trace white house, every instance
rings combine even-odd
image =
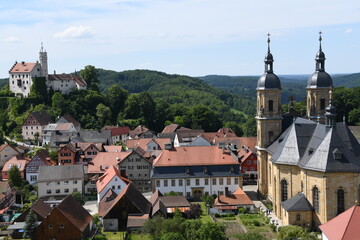
[[[62,133],[77,132],[77,130],[74,125],[73,123],[52,123],[45,126],[42,133],[43,144],[49,145],[51,140],[52,133]]]

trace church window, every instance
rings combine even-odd
[[[269,100],[268,102],[269,106],[269,112],[270,112],[274,111],[273,106],[273,100]]]
[[[323,98],[321,99],[320,100],[320,108],[321,110],[325,110],[325,99]]]
[[[314,187],[312,191],[313,193],[313,206],[316,212],[319,212],[319,192],[317,187]]]
[[[345,208],[344,189],[343,191],[343,189],[339,189],[337,192],[337,214],[339,214],[343,212],[344,212]]]
[[[284,178],[281,182],[281,199],[282,201],[286,201],[288,198],[288,192],[287,185],[288,185],[286,180]]]

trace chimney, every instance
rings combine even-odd
[[[172,148],[172,144],[170,143],[166,143],[165,146],[165,150],[171,150]]]
[[[225,196],[228,197],[229,195],[229,191],[228,187],[225,187]]]

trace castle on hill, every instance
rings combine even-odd
[[[258,79],[257,90],[257,150],[259,165],[258,193],[273,203],[274,212],[282,221],[284,225],[291,224],[306,227],[317,227],[360,202],[360,145],[348,127],[345,122],[336,122],[336,108],[331,104],[333,85],[331,76],[325,70],[325,56],[321,46],[321,34],[319,40],[319,50],[315,57],[316,65],[315,71],[309,78],[306,89],[307,112],[305,117],[297,117],[293,114],[282,114],[281,109],[281,81],[273,71],[273,56],[270,51],[270,41],[268,37],[268,51],[265,57],[265,73]]]
[[[59,91],[63,94],[67,94],[74,89],[78,89],[82,90],[87,88],[87,84],[80,75],[75,72],[75,74],[56,74],[55,70],[53,74],[48,74],[48,63],[47,52],[43,49],[42,45],[39,54],[39,61],[27,63],[28,62],[15,62],[9,71],[9,89],[16,95],[25,97],[29,96],[33,82],[33,78],[38,78],[40,77],[45,78],[46,84],[48,89],[52,89],[55,91]]]

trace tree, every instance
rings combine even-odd
[[[18,167],[16,166],[18,165],[13,165],[10,170],[9,173],[9,183],[12,187],[16,187],[16,188],[20,189],[22,188],[24,183],[24,179],[22,177]]]
[[[67,108],[66,107],[66,102],[63,96],[60,92],[55,92],[52,97],[52,101],[51,110],[54,116],[57,117],[61,116]]]
[[[185,239],[182,235],[181,233],[175,232],[170,232],[168,233],[167,233],[163,235],[162,236],[160,239],[161,240],[185,240]]]
[[[250,116],[244,125],[243,130],[244,128],[244,135],[248,137],[256,136],[257,132],[256,125],[256,119],[254,117]]]
[[[46,78],[44,77],[34,77],[36,78],[32,78],[32,84],[30,93],[30,97],[33,97],[39,100],[44,103],[46,103],[49,101],[48,96],[48,94],[46,82]]]
[[[36,217],[31,208],[27,215],[25,219],[25,223],[24,230],[23,238],[27,238],[34,239],[34,236],[33,236],[36,229],[37,228]]]
[[[214,111],[210,110],[207,106],[201,105],[195,105],[190,109],[189,113],[191,121],[191,127],[194,129],[203,129],[206,131],[217,131],[222,125],[222,124],[219,118],[215,113]]]
[[[110,108],[101,103],[96,107],[96,115],[98,118],[101,127],[107,124],[110,124],[112,116],[112,113]]]
[[[95,67],[91,65],[86,65],[85,68],[80,71],[80,74],[84,80],[87,84],[87,88],[91,90],[98,91],[100,91],[99,90],[98,86],[99,82],[97,71]]]
[[[128,92],[117,84],[112,84],[107,90],[105,94],[105,101],[107,105],[112,111],[112,115],[114,119],[118,116],[118,114],[124,110],[126,99],[127,101],[128,96]]]
[[[279,228],[278,230],[278,234],[277,235],[279,240],[285,240],[290,239],[295,240],[299,239],[306,240],[316,240],[318,239],[316,235],[316,234],[308,232],[309,231],[299,226],[289,225],[288,226],[284,226]]]
[[[35,132],[34,136],[35,140],[35,145],[38,145],[39,136],[39,132]]]
[[[190,209],[185,211],[184,213],[187,219],[195,219],[200,217],[202,213],[202,210],[200,204],[192,204],[190,207]]]
[[[231,121],[232,122],[226,122],[224,126],[226,128],[231,128],[235,133],[238,137],[239,137],[243,136],[244,132],[240,124],[239,124],[235,122]]]
[[[71,194],[74,199],[82,206],[85,204],[85,201],[81,193],[77,191],[76,191]]]

